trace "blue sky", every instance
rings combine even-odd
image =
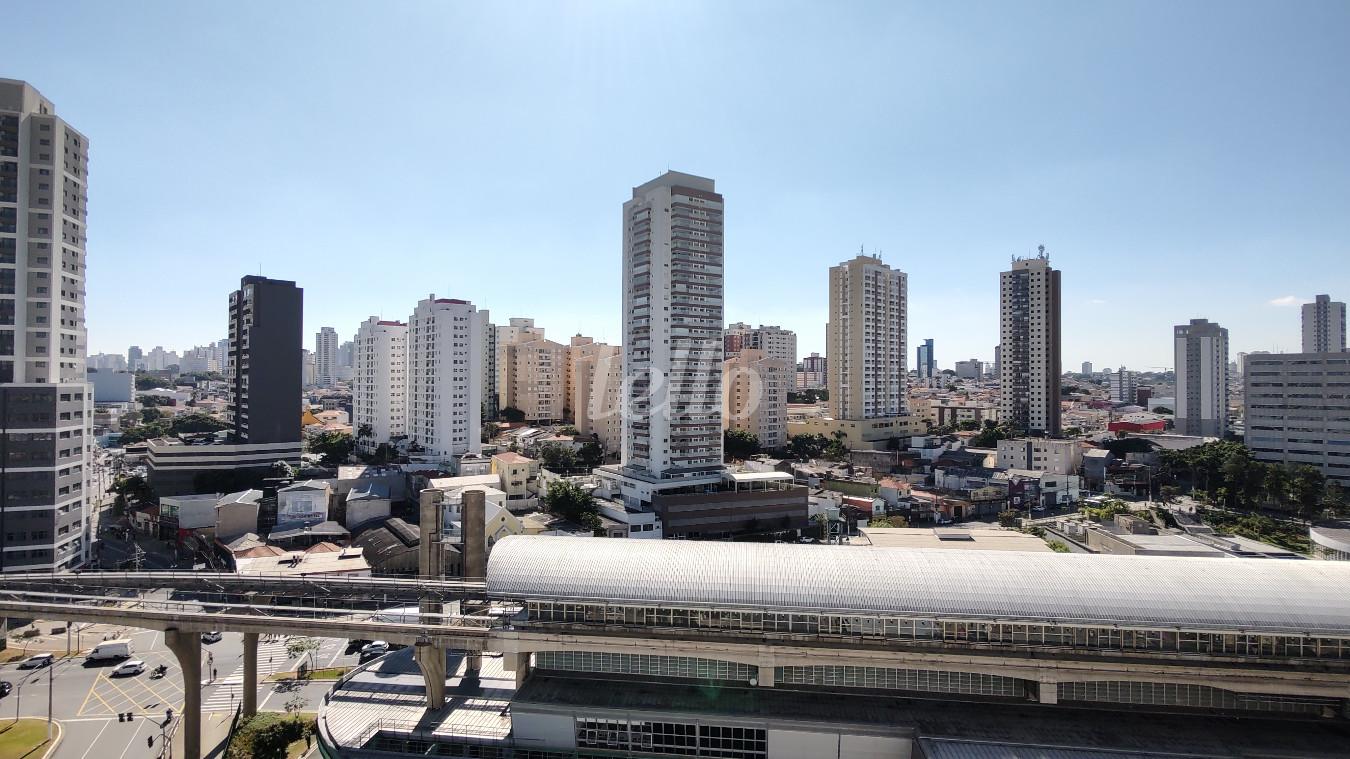
[[[990,359],[997,336],[998,271],[1042,243],[1063,275],[1064,365],[1171,365],[1170,325],[1203,316],[1230,327],[1232,350],[1298,349],[1298,308],[1271,304],[1324,292],[1350,299],[1350,4],[1340,2],[647,3],[6,2],[0,76],[30,80],[91,140],[88,318],[90,352],[121,352],[131,343],[179,348],[223,337],[227,294],[247,272],[297,280],[306,289],[306,334],[330,324],[348,337],[368,314],[403,319],[426,294],[469,298],[495,317],[532,316],[558,340],[578,331],[619,342],[621,206],[633,187],[670,168],[713,177],[726,198],[727,320],[781,325],[798,331],[801,352],[824,351],[827,268],[866,247],[909,274],[911,345],[933,336],[940,366],[971,356]]]

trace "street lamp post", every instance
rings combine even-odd
[[[50,744],[53,738],[54,725],[53,720],[53,686],[55,661],[47,665],[48,673],[49,691],[47,723],[47,740]]]

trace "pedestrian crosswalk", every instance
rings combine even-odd
[[[216,681],[216,689],[203,701],[202,711],[226,711],[235,709],[240,703],[243,691],[244,665],[240,658],[235,669],[227,676]],[[286,637],[278,636],[258,643],[258,686],[269,674],[290,669],[293,663],[286,651]]]

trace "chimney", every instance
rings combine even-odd
[[[463,546],[463,575],[465,579],[483,580],[486,574],[485,519],[485,493],[480,490],[464,490],[462,496],[462,511],[461,518]]]
[[[420,491],[419,504],[419,526],[420,530],[419,551],[419,577],[437,579],[444,575],[443,554],[441,547],[441,502],[444,494],[439,489],[429,488]]]

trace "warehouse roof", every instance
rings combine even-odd
[[[614,540],[545,536],[508,536],[494,545],[487,569],[487,593],[496,598],[591,599],[685,606],[856,612],[949,619],[1011,620],[1192,629],[1288,631],[1350,636],[1350,606],[1344,590],[1350,586],[1350,562],[1102,555],[679,541]]]

